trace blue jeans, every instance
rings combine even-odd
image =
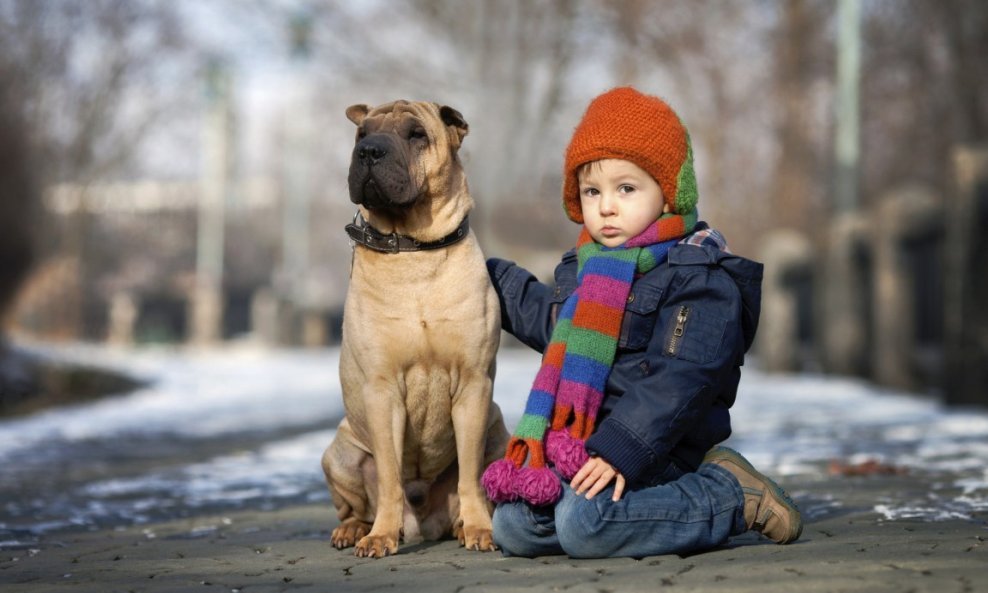
[[[554,506],[532,507],[523,501],[498,504],[493,517],[493,535],[495,542],[506,556],[536,557],[546,555],[566,554],[574,558],[641,557],[666,554],[679,554],[710,549],[725,543],[730,536],[745,532],[743,492],[737,480],[723,467],[703,463],[697,472],[686,473],[661,485],[626,492],[618,502],[612,502],[613,485],[588,500],[575,492],[563,481],[563,495]]]

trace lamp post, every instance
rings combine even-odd
[[[190,334],[192,342],[198,345],[211,345],[222,338],[225,201],[227,196],[233,160],[232,140],[233,120],[230,72],[220,59],[212,59],[207,65],[205,87],[206,103],[202,142],[203,154],[198,213],[196,261],[196,278],[193,297]]]
[[[834,194],[833,216],[828,233],[829,247],[825,256],[825,284],[822,290],[822,313],[826,323],[820,324],[824,364],[828,371],[840,374],[863,375],[867,373],[868,349],[869,300],[866,263],[862,259],[865,230],[859,215],[860,127],[859,93],[861,62],[861,0],[840,0],[838,4],[837,83]]]
[[[288,25],[291,73],[288,111],[285,116],[285,144],[283,168],[284,205],[282,224],[282,261],[276,283],[279,292],[289,305],[289,339],[293,342],[300,341],[306,344],[319,344],[325,339],[321,334],[321,318],[312,312],[310,269],[310,237],[312,158],[312,125],[311,38],[312,18],[305,10],[292,15]]]
[[[836,115],[836,174],[835,195],[838,213],[853,213],[859,208],[858,189],[860,150],[860,119],[859,98],[861,59],[861,0],[840,0],[838,6],[838,21],[837,92]]]

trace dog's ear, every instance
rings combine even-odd
[[[347,108],[345,113],[348,119],[356,125],[360,126],[370,110],[368,106],[364,104],[356,104]]]
[[[454,146],[458,147],[462,144],[463,138],[467,135],[469,128],[461,113],[451,107],[444,105],[439,108],[440,117],[445,124],[453,128],[454,134],[452,138],[454,141]]]

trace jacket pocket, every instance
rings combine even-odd
[[[707,310],[686,302],[674,310],[665,333],[663,355],[702,364],[707,363],[715,359],[719,352],[727,324],[726,320]]]
[[[629,294],[622,322],[621,333],[618,345],[619,349],[634,350],[643,350],[650,341],[655,327],[659,302],[663,293],[663,289],[646,283],[639,286],[634,286]]]

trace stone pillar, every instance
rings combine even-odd
[[[134,333],[139,311],[137,303],[132,294],[128,292],[117,292],[111,297],[109,315],[108,341],[111,345],[127,347],[134,345]]]
[[[230,190],[235,160],[235,122],[232,95],[233,86],[229,68],[221,61],[215,60],[208,63],[206,86],[207,105],[203,117],[202,143],[203,153],[198,210],[196,256],[196,285],[192,292],[191,339],[196,345],[210,345],[222,340],[224,299],[223,286],[225,231],[225,210]]]
[[[940,229],[942,224],[942,209],[936,198],[926,188],[908,187],[883,196],[873,214],[872,232],[875,249],[874,259],[873,322],[873,379],[883,385],[909,390],[918,390],[923,387],[917,368],[918,343],[916,337],[917,314],[914,291],[917,280],[906,256],[906,245],[911,239]]]
[[[274,346],[280,344],[279,333],[280,335],[279,304],[277,298],[271,288],[262,288],[255,291],[251,299],[250,312],[250,326],[253,339],[262,345]]]
[[[944,331],[945,351],[944,396],[949,403],[988,405],[988,147],[959,147],[953,154],[954,181],[952,194],[946,205],[947,229],[945,251],[945,306]]]
[[[858,376],[864,376],[870,368],[869,332],[870,318],[870,288],[869,284],[872,254],[868,250],[868,244],[865,238],[867,223],[859,214],[839,215],[828,231],[828,243],[823,264],[823,279],[820,288],[822,297],[819,309],[822,357],[825,370],[830,373]]]
[[[326,323],[324,317],[320,312],[314,311],[306,311],[302,313],[302,345],[311,348],[326,346],[327,339]]]
[[[811,274],[812,264],[812,250],[809,240],[797,231],[781,230],[769,234],[764,241],[760,256],[765,267],[763,285],[761,314],[757,336],[757,349],[762,367],[769,372],[790,372],[800,370],[803,362],[802,346],[799,336],[800,301],[793,279],[804,274]]]
[[[222,339],[223,306],[223,295],[219,288],[211,285],[194,287],[189,304],[189,326],[188,330],[192,343],[199,346],[208,346],[213,345]]]

